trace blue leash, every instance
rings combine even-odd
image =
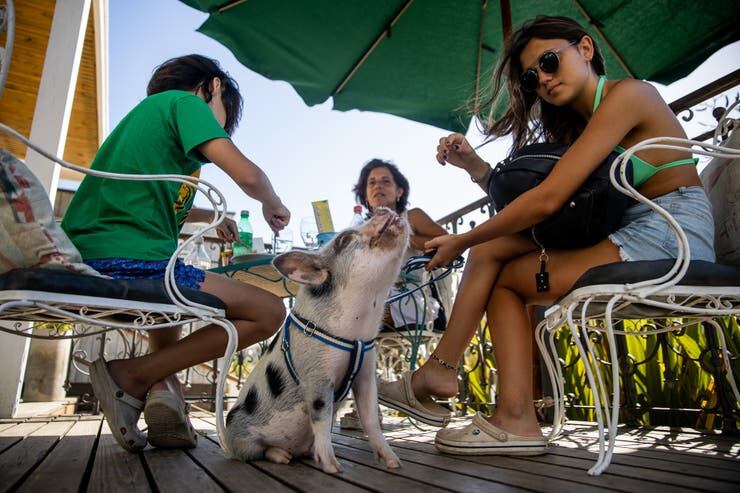
[[[386,304],[397,301],[418,291],[430,284],[441,280],[449,275],[453,269],[460,269],[464,264],[464,258],[460,256],[444,267],[442,271],[438,274],[431,276],[429,280],[418,286],[408,291],[401,292],[385,300]],[[402,273],[407,274],[411,272],[424,267],[432,260],[433,255],[411,256],[402,269]]]

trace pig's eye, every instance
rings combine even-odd
[[[345,231],[341,233],[337,237],[334,241],[334,247],[336,252],[340,252],[348,246],[352,241],[357,232],[349,230],[351,231]]]

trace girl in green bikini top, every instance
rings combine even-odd
[[[633,154],[630,160],[633,172],[633,186],[638,188],[647,181],[654,175],[660,171],[668,168],[690,164],[695,165],[699,162],[698,158],[690,158],[677,160],[657,166],[651,164]],[[592,113],[595,113],[601,101],[604,85],[606,81],[606,77],[602,75],[599,79],[594,100]],[[614,149],[619,153],[623,153],[626,149],[618,145]]]

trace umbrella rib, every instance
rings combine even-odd
[[[599,34],[618,62],[627,73],[631,77],[636,78],[635,74],[631,70],[626,64],[604,33],[586,11],[581,4],[579,0],[572,0],[575,5],[586,18],[588,21]]]
[[[344,88],[369,57],[377,46],[380,44],[390,30],[397,22],[413,2],[413,0],[408,0],[399,10],[378,36],[372,45],[367,49],[363,55],[352,67],[332,93],[332,97],[338,95]]]
[[[221,13],[229,9],[247,1],[248,0],[233,0],[231,1],[226,3],[221,6],[217,7],[216,10],[220,13]]]

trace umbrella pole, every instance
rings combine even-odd
[[[505,42],[510,35],[512,26],[510,0],[501,0],[500,5],[502,24],[503,41]]]

